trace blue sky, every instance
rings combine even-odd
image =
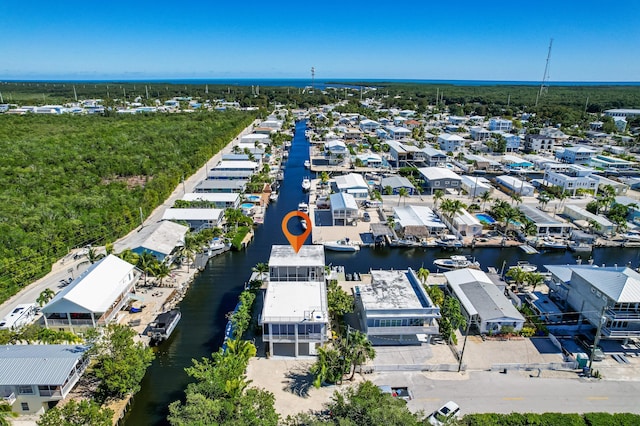
[[[524,2],[438,1],[373,2],[328,0],[319,2],[283,1],[265,2],[175,1],[112,0],[107,2],[26,0],[21,1],[0,1],[0,79],[221,78],[309,78],[312,65],[316,70],[316,78],[504,80],[538,81],[542,79],[550,38],[554,39],[550,65],[550,81],[640,81],[640,0],[623,0],[612,2],[547,0]]]

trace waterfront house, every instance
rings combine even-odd
[[[379,128],[380,128],[380,123],[374,120],[367,119],[363,119],[359,124],[359,129],[360,127],[361,131],[366,133],[374,131]]]
[[[555,219],[545,212],[537,208],[522,204],[517,208],[524,214],[525,218],[533,222],[536,227],[536,236],[540,237],[551,236],[566,237],[570,235],[573,228],[573,224]]]
[[[358,205],[354,197],[348,193],[339,192],[330,195],[330,200],[332,219],[332,224],[335,226],[344,226],[354,224],[357,220],[359,216],[359,210]]]
[[[138,246],[131,249],[134,253],[141,254],[146,251],[151,254],[159,261],[169,264],[172,262],[178,248],[183,246],[186,233],[189,231],[189,227],[169,221],[163,221],[159,223],[152,225],[146,230],[140,232],[148,232],[146,237]]]
[[[512,170],[523,169],[529,169],[533,167],[533,163],[530,162],[520,157],[513,155],[503,155],[500,160],[502,164],[504,164],[507,168]]]
[[[614,117],[633,118],[639,116],[640,116],[640,109],[609,109],[604,111],[605,115],[610,117]]]
[[[503,169],[503,166],[497,161],[490,158],[472,154],[464,154],[465,159],[472,162],[474,169],[478,170],[487,171],[499,171]]]
[[[509,299],[505,296],[502,290],[488,277],[486,273],[480,270],[466,268],[443,273],[447,281],[446,287],[449,293],[459,300],[462,312],[469,324],[476,327],[480,333],[496,333],[501,331],[504,326],[516,331],[522,330],[525,322],[524,318]]]
[[[595,328],[601,327],[602,336],[606,338],[627,340],[640,337],[640,274],[629,267],[620,266],[570,265],[545,265],[546,269],[551,273],[550,290],[556,297],[572,311],[578,312],[580,316],[578,325],[585,319]]]
[[[555,146],[555,139],[551,137],[545,135],[535,134],[527,134],[525,137],[524,149],[528,152],[552,152]]]
[[[474,216],[470,214],[467,210],[463,209],[454,215],[453,222],[453,227],[458,231],[460,235],[465,236],[476,236],[481,235],[483,230],[483,226],[481,222]]]
[[[498,118],[490,118],[488,126],[490,131],[500,131],[507,132],[511,131],[512,127],[513,124],[511,120],[504,119]]]
[[[395,140],[400,140],[406,138],[411,137],[412,131],[404,127],[394,126],[388,126],[384,128],[386,130],[388,134],[390,139]]]
[[[267,145],[271,143],[270,136],[269,134],[250,133],[252,134],[244,135],[241,138],[241,144],[250,144],[255,146],[256,142],[259,146],[261,144]]]
[[[496,178],[496,183],[503,189],[507,192],[517,194],[521,196],[534,196],[534,187],[523,179],[519,179],[513,176],[507,175],[502,175],[497,177]]]
[[[440,334],[437,320],[441,317],[439,308],[432,302],[414,271],[410,267],[408,270],[394,271],[370,270],[371,284],[363,283],[354,287],[356,311],[360,322],[360,327],[374,345],[419,345],[423,343],[429,343],[432,337]]]
[[[329,165],[334,165],[341,164],[344,160],[349,154],[346,144],[340,140],[331,140],[324,143],[325,153],[328,158]]]
[[[596,151],[592,149],[580,146],[574,147],[567,147],[561,150],[555,151],[555,157],[559,159],[562,162],[572,164],[588,164],[593,156],[596,154]]]
[[[581,221],[586,221],[592,229],[593,232],[602,235],[609,236],[615,233],[617,226],[613,223],[604,217],[599,215],[596,215],[579,206],[568,204],[564,206],[563,214],[574,222]],[[592,222],[597,226],[591,226]]]
[[[611,171],[628,170],[634,167],[638,163],[619,158],[602,155],[596,155],[591,157],[589,161],[589,165],[593,167]]]
[[[364,167],[374,168],[378,168],[382,167],[383,163],[382,159],[379,154],[373,153],[361,153],[363,154],[358,154],[354,157],[361,162]]]
[[[388,177],[382,178],[380,184],[378,188],[381,193],[385,195],[385,188],[390,187],[393,195],[398,195],[401,188],[406,189],[409,195],[413,195],[415,191],[415,188],[411,182],[406,177],[397,175],[393,175]]]
[[[472,198],[480,197],[486,192],[492,192],[493,188],[490,183],[488,179],[481,177],[462,175],[461,178],[461,186],[462,190]]]
[[[431,146],[426,146],[421,149],[422,155],[420,156],[415,156],[423,160],[424,166],[431,167],[435,167],[442,166],[448,161],[448,157],[444,151],[436,149]]]
[[[451,190],[459,190],[461,185],[461,177],[447,167],[424,167],[418,169],[419,172],[424,180],[424,186],[427,193],[432,194],[439,189],[444,191]]]
[[[12,411],[19,414],[41,414],[60,401],[66,398],[86,369],[89,363],[88,346],[51,344],[0,345],[0,389],[2,400],[11,407]]]
[[[447,157],[445,153],[430,147],[420,148],[414,145],[409,144],[396,141],[388,141],[387,144],[389,147],[390,162],[393,163],[394,167],[419,166],[427,165],[430,166],[434,166],[442,164],[446,161]]]
[[[162,219],[180,223],[186,223],[192,232],[200,232],[202,229],[213,228],[220,226],[224,218],[224,209],[202,208],[170,208],[165,210]]]
[[[441,151],[448,152],[454,152],[461,151],[464,146],[465,142],[464,138],[458,135],[446,133],[438,135],[437,142]]]
[[[369,194],[369,188],[362,175],[355,173],[349,173],[349,174],[337,176],[333,179],[333,187],[335,192],[339,192],[351,194],[355,199],[366,199]]]
[[[214,168],[208,171],[207,176],[207,180],[241,180],[248,181],[249,179],[254,173],[253,171],[232,171],[218,170]]]
[[[260,166],[258,162],[252,161],[243,161],[222,161],[212,170],[223,171],[245,171],[254,173],[257,172]]]
[[[420,239],[424,237],[440,235],[446,230],[446,226],[434,212],[429,207],[423,206],[410,205],[408,206],[394,206],[393,209],[396,226],[401,230],[405,237],[412,236]]]
[[[42,309],[43,316],[46,327],[60,330],[69,330],[76,333],[80,332],[85,328],[91,328],[100,325],[107,325],[115,320],[119,311],[135,298],[135,285],[142,272],[133,265],[113,255],[109,255],[95,263],[58,293]]]
[[[328,341],[328,332],[329,320],[325,279],[324,275],[325,269],[324,249],[322,245],[303,245],[297,254],[290,245],[273,245],[269,261],[269,278],[267,287],[263,294],[263,309],[258,321],[262,329],[262,338],[267,345],[270,356],[302,356],[315,355],[317,347]]]
[[[578,189],[592,190],[594,191],[597,189],[598,179],[592,177],[594,170],[590,168],[574,164],[557,163],[555,164],[546,164],[543,182],[548,186],[556,186],[569,193],[574,197]]]
[[[263,160],[263,155],[260,153],[253,153],[247,148],[248,153],[244,153],[242,149],[239,153],[234,153],[234,152],[222,154],[221,161],[222,159],[222,163],[226,162],[243,161],[254,161],[259,164],[262,164]],[[255,151],[255,147],[253,150]]]
[[[248,181],[247,179],[208,179],[199,183],[194,189],[194,193],[243,193],[245,192]]]
[[[237,193],[224,193],[220,192],[216,193],[209,193],[200,192],[196,193],[185,193],[180,200],[191,202],[202,202],[208,204],[208,207],[220,209],[235,208],[239,208],[241,200],[241,194]]]

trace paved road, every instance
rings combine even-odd
[[[412,411],[423,410],[429,414],[451,399],[460,405],[463,414],[490,412],[502,413],[521,412],[562,412],[566,413],[601,412],[625,412],[640,413],[640,406],[637,395],[640,391],[640,381],[594,381],[583,379],[546,378],[544,374],[552,374],[543,370],[541,378],[530,378],[527,373],[510,372],[506,374],[494,372],[472,372],[461,376],[455,373],[432,373],[441,377],[445,380],[435,380],[427,378],[428,373],[409,372],[395,373],[378,373],[373,381],[377,384],[385,384],[409,386],[413,393],[414,399],[407,404]],[[457,380],[446,379],[454,374]]]
[[[222,154],[231,152],[233,146],[239,143],[241,137],[252,132],[253,129],[260,121],[256,120],[246,128],[231,142],[191,176],[186,178],[184,182],[179,184],[167,200],[153,211],[145,220],[142,229],[137,228],[124,237],[114,243],[114,252],[119,252],[127,248],[132,248],[140,245],[153,229],[150,225],[160,221],[166,208],[172,207],[175,201],[181,197],[185,192],[192,192],[195,186],[206,178],[208,168],[216,165],[221,158]],[[18,304],[34,303],[40,294],[45,288],[49,288],[57,292],[61,289],[60,280],[76,277],[89,267],[84,256],[74,260],[74,255],[80,250],[74,250],[52,266],[52,270],[49,274],[26,287],[20,292],[9,299],[0,306],[0,318],[4,318]]]

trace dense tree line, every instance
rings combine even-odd
[[[38,115],[16,116],[0,115],[0,147],[4,155],[0,168],[0,301],[4,301],[26,284],[48,272],[52,263],[66,254],[72,248],[92,244],[104,244],[125,234],[139,224],[139,208],[147,215],[167,197],[185,176],[189,176],[225,145],[253,120],[253,116],[242,112],[230,111],[188,114],[163,114],[107,117],[95,116],[48,116]]]

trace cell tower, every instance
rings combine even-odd
[[[314,89],[315,73],[315,67],[311,67],[312,86],[312,92]]]
[[[536,102],[535,106],[537,106],[540,97],[547,93],[548,88],[549,74],[549,66],[551,54],[553,39],[550,40],[544,73],[539,92],[536,98]]]

